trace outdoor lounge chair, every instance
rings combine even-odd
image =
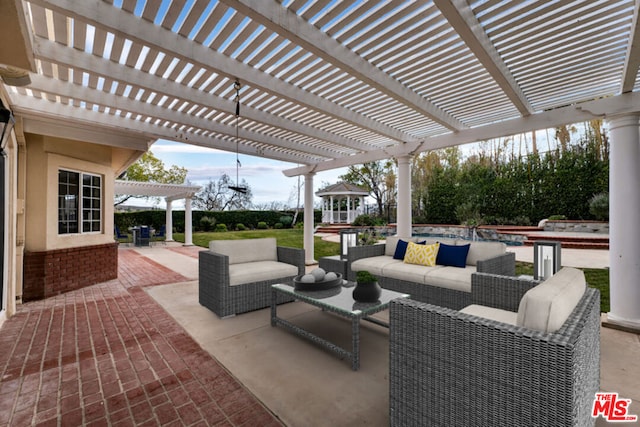
[[[551,294],[564,293],[550,279],[538,285],[536,281],[479,273],[472,276],[474,301],[479,312],[497,312],[507,315],[504,322],[408,299],[393,301],[390,306],[390,426],[525,426],[529,425],[580,426],[595,425],[591,413],[595,394],[599,389],[600,365],[600,295],[598,290],[586,287],[582,293],[569,290],[574,302],[565,305],[566,299],[556,305],[556,300],[544,301],[528,299],[525,304],[519,304],[524,295],[548,284]],[[549,316],[542,321],[560,328],[551,333],[507,323],[511,315],[516,316],[535,317],[531,322],[540,324],[540,317]],[[554,318],[557,309],[565,313]]]
[[[210,241],[209,250],[199,252],[199,302],[222,318],[270,306],[272,295],[271,285],[279,283],[291,283],[294,277],[305,273],[305,254],[303,249],[276,246],[276,238],[263,238],[261,239],[227,240]],[[278,296],[278,303],[288,302],[294,300],[288,297]]]
[[[122,243],[126,243],[128,244],[130,242],[129,237],[129,235],[125,233],[121,233],[118,226],[114,226],[114,233],[116,240],[119,240],[124,239],[124,242]]]

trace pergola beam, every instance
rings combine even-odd
[[[123,74],[122,65],[117,63],[82,52],[42,38],[37,38],[34,43],[35,47],[35,54],[38,59],[66,66],[72,69],[107,78],[115,78]],[[126,75],[126,80],[122,84],[129,84],[162,95],[223,112],[233,113],[235,109],[235,103],[224,98],[206,93],[172,81],[159,81],[156,76],[132,69]],[[276,128],[280,128],[316,139],[325,141],[359,151],[371,149],[371,145],[335,134],[295,121],[263,112],[255,108],[243,105],[241,109],[241,117]],[[295,150],[295,144],[291,143],[291,148]]]
[[[321,58],[325,61],[341,69],[386,95],[453,131],[469,128],[465,124],[436,106],[428,100],[391,77],[359,56],[353,53],[334,39],[322,33],[290,10],[283,8],[277,1],[227,0],[219,0],[229,6]]]
[[[528,116],[458,132],[426,139],[420,144],[407,144],[386,149],[373,151],[360,155],[322,162],[318,164],[294,168],[283,171],[284,175],[290,177],[312,172],[317,172],[396,157],[465,144],[508,136],[575,123],[611,116],[640,112],[640,93],[634,92],[556,109]]]
[[[640,1],[636,1],[631,28],[630,31],[631,33],[628,45],[623,72],[620,92],[623,93],[629,92],[634,89],[640,66]]]
[[[174,124],[178,126],[185,126],[230,136],[226,144],[214,147],[223,150],[234,151],[236,147],[234,135],[235,129],[234,125],[226,125],[214,122],[182,112],[174,111],[158,106],[125,98],[109,93],[102,92],[68,82],[64,82],[40,76],[35,74],[32,78],[31,88],[43,92],[103,106],[137,115],[147,116]],[[285,139],[277,138],[243,129],[241,139],[247,139],[272,146],[295,150],[295,146]],[[306,153],[320,157],[331,158],[335,153],[329,150],[311,147],[306,147]]]
[[[171,128],[156,125],[146,122],[132,120],[116,115],[107,115],[96,111],[78,108],[67,105],[53,103],[43,99],[19,97],[13,105],[13,110],[17,115],[34,116],[57,120],[67,120],[72,123],[81,123],[85,126],[97,126],[114,129],[127,129],[129,133],[134,132],[144,136],[151,140],[164,139],[186,143],[207,148],[218,149],[229,151],[235,151],[235,143],[217,138],[193,133],[181,127]],[[243,154],[261,157],[265,156],[275,160],[293,163],[306,163],[304,157],[297,156],[267,147],[256,147],[250,146],[243,149]],[[40,133],[47,135],[52,134],[46,129],[39,129]]]
[[[479,22],[471,10],[466,0],[434,0],[434,3],[457,33],[492,77],[504,93],[524,117],[534,113],[534,109],[497,51]]]
[[[368,118],[363,115],[305,91],[243,63],[230,58],[212,49],[195,43],[162,27],[127,13],[120,13],[111,4],[98,0],[84,0],[80,2],[72,0],[29,0],[32,4],[51,9],[68,16],[90,23],[96,27],[141,44],[158,50],[226,76],[231,80],[238,78],[244,83],[298,104],[378,134],[397,141],[412,140],[411,136],[399,130]]]

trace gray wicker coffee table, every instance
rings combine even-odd
[[[293,286],[285,284],[274,284],[272,288],[271,319],[271,326],[282,326],[296,334],[322,346],[351,361],[353,370],[359,370],[360,323],[361,319],[389,328],[389,324],[368,316],[387,309],[390,301],[399,298],[406,298],[410,295],[383,289],[379,300],[374,303],[361,303],[354,301],[352,294],[353,288],[345,288],[341,286],[325,291],[297,291]],[[349,351],[277,316],[277,299],[279,293],[291,296],[300,301],[316,306],[344,317],[352,321],[352,349]]]

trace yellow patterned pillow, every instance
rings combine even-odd
[[[430,245],[423,245],[409,242],[403,262],[409,264],[415,264],[427,266],[436,266],[436,259],[439,248],[439,243],[435,243]]]

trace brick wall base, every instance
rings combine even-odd
[[[24,257],[23,301],[29,301],[43,299],[63,293],[117,278],[118,264],[118,244],[114,243],[39,252],[25,252]]]

